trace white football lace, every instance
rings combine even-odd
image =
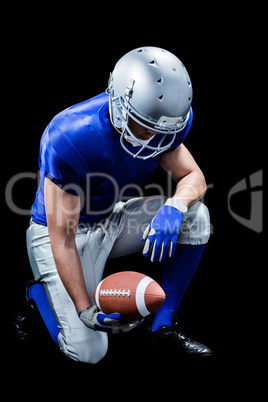
[[[100,296],[116,296],[120,297],[121,296],[126,297],[124,296],[130,297],[131,291],[129,290],[126,291],[124,288],[121,292],[120,288],[119,290],[113,289],[115,290],[109,289],[105,290],[100,290]]]

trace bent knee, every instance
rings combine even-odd
[[[95,364],[104,358],[107,352],[108,348],[108,338],[106,333],[102,332],[97,332],[90,330],[85,327],[85,331],[77,331],[76,329],[72,332],[72,336],[64,338],[60,332],[58,339],[60,350],[68,357],[73,360],[77,361],[91,364]]]
[[[183,220],[180,231],[178,239],[178,243],[196,245],[201,244],[205,244],[208,242],[210,235],[210,217],[208,208],[201,202],[199,201],[194,204],[190,206],[187,212],[183,216]]]

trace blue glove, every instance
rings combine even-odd
[[[179,201],[179,204],[183,212],[172,206],[177,202],[172,199],[168,199],[165,205],[161,207],[146,229],[143,234],[142,241],[145,241],[143,252],[143,256],[147,257],[151,254],[151,262],[164,261],[167,255],[170,257],[174,256],[177,239],[180,227],[182,221],[183,213],[187,211],[187,206]]]

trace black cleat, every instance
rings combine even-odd
[[[181,353],[185,355],[196,357],[201,357],[212,356],[212,350],[206,346],[190,338],[182,329],[179,325],[177,317],[177,312],[174,312],[172,319],[172,325],[169,327],[164,325],[154,332],[151,332],[152,339],[157,345],[166,350],[170,350],[174,353],[175,351]]]
[[[17,335],[20,340],[25,341],[32,340],[37,332],[38,312],[34,302],[29,300],[28,295],[28,290],[31,285],[36,282],[34,280],[30,280],[26,285],[26,291],[24,295],[21,307],[15,318],[13,319],[13,323]]]

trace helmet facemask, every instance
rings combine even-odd
[[[109,95],[109,107],[111,122],[120,135],[120,142],[125,151],[135,158],[144,159],[144,160],[155,156],[169,149],[173,143],[176,137],[176,134],[183,130],[186,126],[189,118],[189,113],[183,118],[173,118],[162,116],[157,123],[147,119],[136,111],[131,105],[129,99],[132,97],[128,95],[119,96],[121,95],[114,95],[114,91],[111,84],[106,91]],[[148,143],[153,137],[147,141],[143,141],[135,136],[129,127],[129,120],[130,118],[143,127],[157,134],[163,135],[156,147],[148,145]],[[136,152],[128,149],[125,144],[125,135],[129,135],[133,140],[139,144],[141,148]],[[140,155],[144,149],[148,149],[152,152],[148,155],[144,156]],[[166,145],[162,146],[164,141],[167,136],[171,139]]]

